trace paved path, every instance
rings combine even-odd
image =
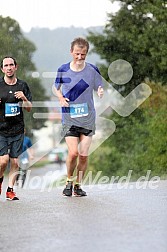
[[[136,183],[132,183],[127,189],[120,189],[119,184],[109,185],[83,186],[89,196],[81,198],[74,197],[66,198],[61,195],[63,187],[53,188],[49,191],[46,189],[41,190],[40,188],[36,189],[29,188],[25,189],[18,188],[17,193],[20,199],[19,201],[6,201],[4,196],[5,192],[6,180],[3,187],[3,194],[0,199],[0,252],[62,252],[66,251],[71,252],[147,252],[167,252],[167,181],[159,181],[157,189],[149,189],[149,183],[146,189],[137,189]],[[35,169],[31,176],[35,175],[39,172]]]

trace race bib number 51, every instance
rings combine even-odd
[[[18,103],[5,103],[5,116],[8,117],[15,116],[20,114],[20,107]]]

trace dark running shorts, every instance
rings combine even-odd
[[[12,158],[17,158],[22,152],[22,148],[24,136],[24,132],[23,134],[21,134],[11,137],[12,136],[8,137],[5,137],[0,135],[0,156],[2,156],[8,154]]]
[[[63,125],[62,128],[62,136],[65,137],[71,136],[76,137],[80,137],[82,134],[86,136],[91,136],[95,134],[95,129],[93,130],[87,129],[80,127],[72,125],[74,126],[71,126]]]

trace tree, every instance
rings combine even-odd
[[[150,86],[153,92],[152,96],[145,101],[143,105],[137,109],[129,117],[122,117],[114,112],[108,117],[116,123],[116,130],[113,135],[108,138],[90,157],[90,165],[94,171],[103,170],[103,175],[113,175],[120,176],[127,175],[129,170],[134,170],[132,175],[134,179],[140,176],[145,175],[147,170],[151,170],[153,175],[166,175],[167,171],[167,156],[166,135],[167,125],[166,121],[167,97],[166,87],[167,83],[166,65],[167,53],[166,47],[167,43],[167,0],[120,0],[120,10],[115,14],[108,14],[108,21],[104,28],[102,33],[95,33],[90,30],[87,38],[93,46],[93,52],[98,53],[105,62],[99,65],[102,75],[110,84],[111,82],[108,76],[108,68],[111,63],[118,59],[122,59],[128,61],[131,65],[133,69],[133,77],[128,84],[122,86],[111,83],[116,88],[124,95],[126,95],[143,81]]]
[[[32,72],[36,71],[36,67],[32,61],[32,56],[36,49],[34,44],[25,38],[21,32],[19,24],[14,20],[9,17],[4,18],[0,16],[0,57],[1,59],[6,55],[12,56],[16,59],[19,66],[17,75],[21,79],[26,80],[31,90],[33,98],[33,101],[45,101],[48,97],[45,95],[45,91],[41,84],[39,79],[31,76]],[[31,129],[39,129],[45,125],[45,119],[41,120],[33,119],[33,115],[37,110],[39,113],[39,108],[33,108],[31,113],[24,113],[27,132],[30,136]],[[40,108],[40,112],[46,112],[47,112],[47,108]]]
[[[129,170],[132,170],[132,179],[136,179],[146,174],[148,170],[151,170],[151,176],[157,176],[166,177],[167,173],[167,119],[166,115],[167,107],[167,87],[160,84],[146,81],[146,82],[151,88],[153,92],[152,96],[148,99],[136,110],[128,117],[124,118],[115,113],[114,113],[108,117],[116,123],[116,130],[113,135],[108,138],[90,157],[90,166],[95,173],[100,170],[102,170],[102,175],[113,176],[123,176],[128,174]]]
[[[98,53],[102,59],[103,59],[107,62],[101,65],[101,69],[103,77],[111,82],[108,78],[107,71],[109,64],[115,60],[119,59],[123,59],[127,61],[132,65],[133,71],[133,77],[129,85],[126,85],[124,93],[127,93],[137,85],[143,81],[146,77],[156,82],[161,82],[166,85],[167,81],[166,66],[167,52],[166,48],[167,42],[167,0],[147,0],[149,1],[141,0],[140,1],[134,0],[120,0],[121,7],[119,11],[115,14],[108,13],[108,21],[105,26],[102,34],[96,33],[89,31],[88,39],[94,46],[92,51]]]

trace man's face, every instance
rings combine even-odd
[[[3,61],[3,65],[1,69],[4,74],[9,78],[12,78],[14,75],[17,69],[17,64],[15,67],[14,60],[11,58],[5,58]]]
[[[87,53],[87,47],[84,47],[82,48],[77,45],[75,45],[73,49],[72,51],[71,49],[71,54],[73,58],[74,63],[78,64],[79,65],[83,64],[85,60]]]

